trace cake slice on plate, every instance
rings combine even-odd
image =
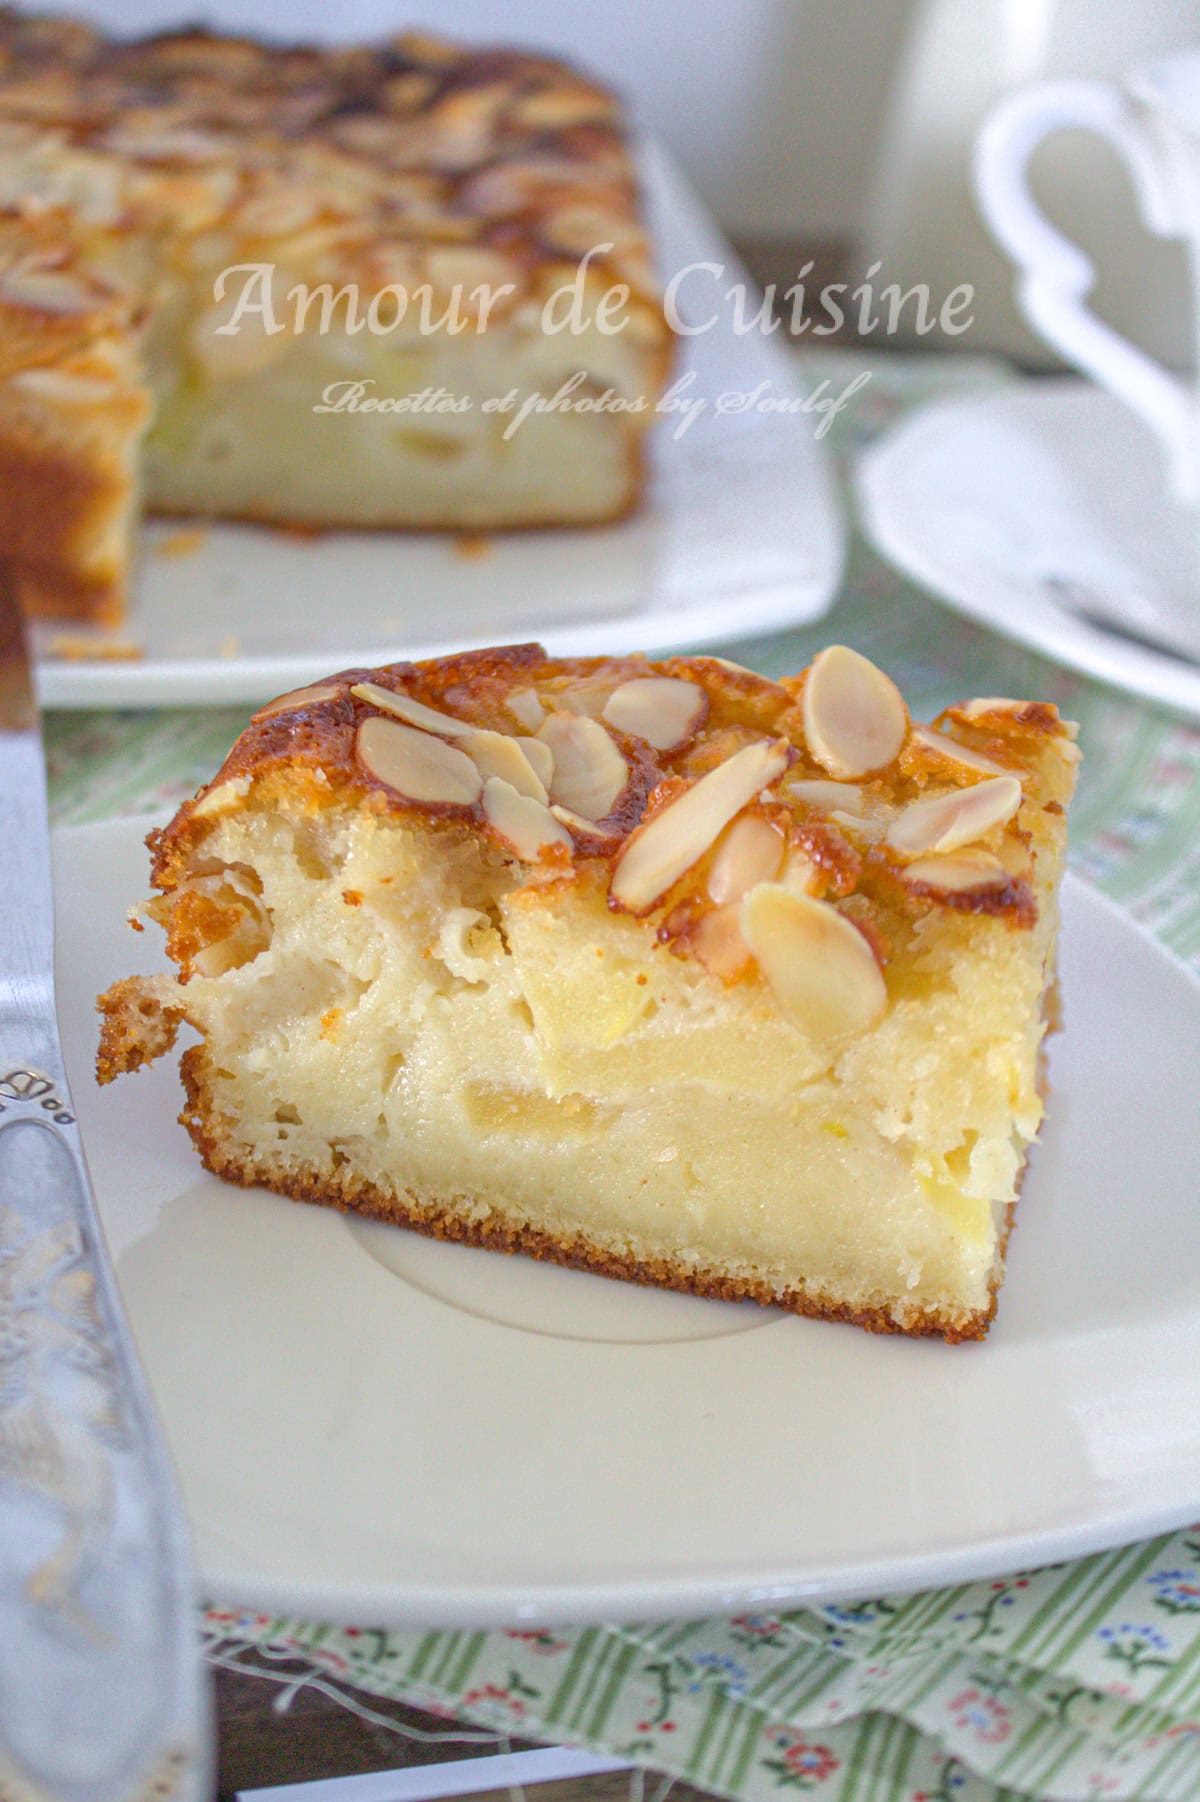
[[[756,1300],[882,1330],[978,1339],[991,1321],[1026,1151],[1043,1115],[1037,1079],[1053,989],[1058,887],[1077,758],[1074,731],[1049,705],[993,697],[951,707],[930,726],[913,724],[893,682],[851,648],[832,645],[799,677],[775,683],[716,658],[554,660],[532,645],[341,674],[275,701],[256,716],[213,782],[152,837],[154,897],[144,910],[163,927],[177,974],[119,980],[103,998],[102,1082],[160,1055],[185,1020],[201,1036],[183,1055],[186,1124],[207,1167],[219,1176],[453,1238],[705,1295]]]

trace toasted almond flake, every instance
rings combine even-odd
[[[95,291],[66,271],[23,268],[7,270],[0,279],[0,301],[7,305],[52,315],[86,314],[96,310],[102,303]]]
[[[553,781],[554,769],[554,758],[549,746],[535,737],[518,735],[516,741],[524,752],[543,785],[548,791]]]
[[[645,913],[707,852],[728,823],[788,766],[789,748],[785,743],[760,740],[750,743],[702,777],[635,831],[621,851],[610,887],[611,900],[628,912]]]
[[[20,371],[9,378],[11,386],[57,407],[90,409],[110,403],[118,391],[113,381],[58,369],[37,367]]]
[[[978,697],[962,702],[956,711],[965,717],[972,718],[983,715],[1015,715],[1021,713],[1030,703],[1010,697],[994,697]]]
[[[249,774],[218,784],[197,800],[193,807],[192,812],[194,818],[208,817],[232,809],[244,798],[252,783]]]
[[[361,722],[356,737],[356,753],[363,768],[376,779],[408,799],[429,804],[471,805],[480,797],[484,782],[473,760],[438,737],[399,722],[372,714]]]
[[[389,690],[370,682],[353,685],[350,692],[358,698],[422,730],[448,738],[463,737],[478,730],[476,726],[440,712],[421,703],[404,694]]]
[[[833,809],[829,815],[831,821],[842,828],[869,842],[875,842],[884,835],[884,822],[879,819],[868,819],[861,814],[851,813],[841,809]]]
[[[649,677],[633,679],[619,686],[609,698],[603,710],[602,718],[619,731],[640,738],[659,751],[677,749],[692,736],[705,716],[708,704],[705,692],[692,682],[676,677]]]
[[[557,803],[551,803],[550,810],[551,814],[573,833],[591,839],[598,840],[607,845],[615,844],[621,836],[620,832],[598,824]]]
[[[552,754],[554,761],[550,798],[588,820],[598,821],[609,815],[629,778],[628,766],[604,725],[582,714],[551,714],[538,730],[537,737]]]
[[[906,866],[903,875],[904,882],[937,888],[949,894],[1002,885],[1009,880],[1009,874],[998,858],[985,851],[960,851],[962,852],[920,858]]]
[[[931,753],[952,763],[982,774],[997,776],[1013,774],[1011,769],[975,750],[960,743],[947,735],[925,726],[915,726],[912,733],[912,741]]]
[[[464,735],[458,742],[460,747],[475,763],[485,781],[492,777],[502,778],[521,794],[534,798],[544,806],[548,799],[547,789],[519,741],[513,737],[493,731],[481,729]]]
[[[805,733],[813,757],[836,778],[855,778],[884,768],[893,762],[904,744],[908,728],[908,714],[897,686],[869,660],[845,645],[833,645],[817,655],[805,682],[801,707]]]
[[[986,779],[976,785],[917,801],[902,810],[888,829],[887,843],[904,857],[915,858],[930,852],[949,852],[980,839],[988,832],[1012,818],[1022,802],[1021,782],[1013,775]]]
[[[789,781],[785,787],[786,796],[828,811],[839,808],[847,812],[858,812],[862,809],[863,800],[861,788],[848,782],[840,782],[830,779],[800,779]]]
[[[803,851],[793,850],[788,856],[779,880],[784,886],[797,893],[813,895],[819,894],[824,880],[818,866]]]
[[[718,845],[709,871],[707,887],[710,898],[719,906],[738,901],[753,887],[762,882],[773,880],[778,875],[784,854],[784,837],[779,827],[757,815],[745,815],[732,823]]]
[[[765,883],[750,891],[741,904],[741,930],[783,1014],[814,1039],[825,1041],[866,1030],[880,1018],[887,1006],[886,985],[871,948],[856,927],[832,906],[778,883]]]
[[[725,980],[732,980],[749,964],[751,955],[741,930],[740,907],[735,902],[714,908],[699,918],[686,940],[688,947],[710,974]]]
[[[521,725],[530,733],[536,732],[544,716],[543,705],[535,690],[527,689],[514,691],[507,696],[505,704]]]
[[[523,794],[502,778],[490,777],[483,786],[483,811],[488,821],[524,862],[538,862],[543,850],[554,844],[561,844],[572,849],[571,835],[542,802]]]
[[[320,206],[316,196],[300,187],[280,183],[239,203],[234,213],[234,220],[240,232],[252,236],[282,237],[304,230],[312,225],[319,216]]]
[[[318,704],[335,698],[342,692],[338,684],[317,684],[290,691],[276,698],[252,716],[254,722],[258,723],[283,712]]]

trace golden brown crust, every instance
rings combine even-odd
[[[487,833],[480,805],[432,809],[409,802],[364,768],[355,751],[358,726],[377,709],[351,691],[366,682],[463,721],[512,734],[522,730],[506,704],[510,695],[532,687],[550,708],[569,694],[603,693],[632,678],[668,673],[702,688],[707,706],[701,728],[675,751],[655,751],[642,740],[610,731],[629,768],[629,782],[595,836],[576,835],[573,866],[587,881],[607,881],[633,828],[746,743],[765,737],[790,745],[790,778],[827,778],[807,746],[801,712],[794,699],[802,678],[778,684],[710,657],[673,658],[656,665],[642,657],[554,659],[534,643],[473,651],[431,662],[344,671],[298,693],[294,707],[262,709],[235,744],[217,775],[154,841],[154,885],[168,891],[183,879],[195,850],[224,810],[223,789],[231,809],[260,805],[286,792],[290,802],[318,811],[337,803],[421,818],[433,829],[461,835]],[[988,888],[948,893],[931,881],[911,881],[887,844],[856,839],[852,823],[831,819],[828,808],[790,796],[785,781],[773,806],[785,827],[790,852],[808,862],[815,891],[834,899],[867,898],[879,918],[855,917],[881,953],[888,939],[890,917],[906,919],[935,908],[1002,919],[1015,928],[1029,928],[1036,918],[1027,842],[1015,821],[1007,830],[1006,846],[1014,863],[1025,863]],[[989,735],[1036,800],[1050,744],[1069,741],[1070,729],[1053,707],[988,724]],[[904,757],[860,787],[873,807],[899,809],[924,795],[935,778],[931,765],[911,764]],[[674,936],[668,922],[689,898],[687,884],[673,886],[650,917],[653,929]],[[967,769],[957,773],[965,786],[980,779]],[[939,788],[957,780],[941,769]]]
[[[1016,1208],[1010,1202],[1001,1231],[988,1306],[972,1314],[950,1314],[933,1309],[917,1309],[900,1320],[883,1307],[851,1307],[815,1287],[774,1288],[765,1281],[734,1277],[715,1268],[693,1268],[668,1258],[640,1259],[605,1246],[582,1234],[566,1238],[520,1222],[481,1222],[464,1211],[470,1196],[444,1198],[383,1190],[363,1179],[337,1170],[319,1175],[290,1175],[245,1156],[242,1150],[230,1145],[209,1101],[201,1046],[185,1051],[180,1067],[187,1100],[178,1120],[188,1131],[205,1167],[217,1178],[244,1187],[261,1186],[290,1199],[372,1218],[434,1238],[559,1264],[611,1278],[724,1301],[752,1301],[806,1317],[843,1322],[875,1333],[938,1337],[950,1344],[984,1340],[995,1314],[1004,1255]]]
[[[597,240],[590,234],[576,248],[568,229],[580,208],[594,209],[618,240],[604,259],[638,291],[651,296],[632,165],[618,104],[610,92],[553,59],[506,49],[464,49],[444,41],[400,36],[378,45],[342,48],[273,45],[194,30],[120,41],[61,20],[72,38],[70,55],[34,22],[8,9],[0,12],[0,115],[12,144],[24,149],[49,124],[71,151],[97,159],[78,170],[95,176],[88,220],[97,230],[139,218],[178,222],[181,206],[198,223],[214,210],[245,247],[325,225],[352,239],[354,227],[385,222],[400,239],[493,245],[529,268],[570,261]],[[118,169],[117,196],[105,211],[100,171],[110,163]]]
[[[97,1080],[103,1086],[121,1075],[137,1071],[173,1048],[185,1011],[148,994],[145,978],[131,977],[118,980],[96,1001],[101,1017],[101,1035],[96,1066]]]

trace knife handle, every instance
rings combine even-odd
[[[198,1656],[186,1548],[170,1470],[107,1263],[66,1085],[37,1068],[0,1061],[0,1549],[0,1802],[197,1802],[208,1795],[209,1703],[195,1675]]]

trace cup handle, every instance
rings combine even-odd
[[[1200,475],[1193,408],[1186,386],[1106,324],[1083,304],[1093,284],[1095,269],[1086,255],[1047,220],[1032,197],[1027,178],[1028,163],[1042,139],[1059,129],[1088,129],[1112,144],[1130,171],[1144,224],[1158,236],[1179,235],[1152,145],[1118,89],[1090,80],[1067,80],[1026,87],[1001,102],[988,118],[977,141],[974,158],[975,191],[984,218],[1000,244],[1022,271],[1015,290],[1019,307],[1034,330],[1067,359],[1104,386],[1144,419],[1165,446],[1171,490],[1177,500],[1188,505],[1200,498]]]

